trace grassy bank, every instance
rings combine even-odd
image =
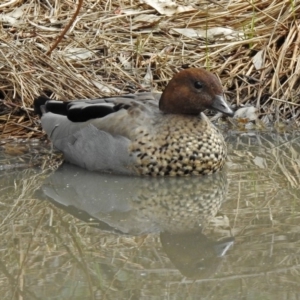
[[[157,1],[108,1],[95,0],[73,1],[16,1],[0,3],[1,20],[0,35],[0,130],[2,138],[13,137],[36,137],[41,135],[40,128],[31,110],[33,98],[43,93],[58,99],[91,98],[108,95],[149,90],[162,90],[174,73],[184,67],[204,67],[215,73],[222,81],[227,100],[235,105],[250,104],[257,108],[262,121],[267,124],[276,121],[288,120],[299,121],[300,91],[300,2],[295,0],[284,0],[250,1],[242,0],[201,2],[177,1],[177,5],[159,6]]]

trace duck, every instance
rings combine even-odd
[[[34,110],[41,118],[41,124],[55,148],[63,152],[65,161],[91,171],[96,171],[138,176],[175,176],[208,175],[216,172],[222,169],[226,161],[227,151],[226,143],[219,129],[215,127],[203,112],[206,109],[217,111],[231,117],[235,114],[225,100],[221,83],[213,73],[201,68],[189,68],[176,73],[167,85],[162,93],[145,92],[88,100],[59,101],[40,96],[34,100]]]

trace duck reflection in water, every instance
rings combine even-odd
[[[212,276],[220,266],[221,259],[233,243],[234,239],[230,235],[215,239],[207,237],[208,231],[214,231],[214,223],[217,217],[218,210],[226,199],[227,189],[226,170],[206,177],[148,178],[119,176],[90,172],[72,165],[64,164],[57,171],[47,178],[37,195],[39,199],[44,196],[56,205],[79,218],[103,230],[125,235],[138,236],[154,233],[159,234],[163,249],[177,269],[185,276],[192,278],[206,278]]]

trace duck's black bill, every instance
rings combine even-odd
[[[235,116],[234,115],[234,112],[229,106],[222,95],[217,95],[214,100],[211,106],[211,108],[217,111],[225,114],[231,117]]]

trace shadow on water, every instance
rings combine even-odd
[[[0,288],[3,300],[18,297],[26,299],[118,299],[199,299],[200,294],[202,298],[217,299],[294,299],[299,292],[300,226],[299,176],[300,154],[299,134],[251,133],[229,132],[227,138],[229,153],[227,169],[212,176],[189,178],[132,178],[93,173],[65,164],[55,171],[32,167],[48,164],[51,151],[30,146],[24,153],[16,153],[12,159],[11,151],[2,151],[0,155],[2,170],[0,177],[1,251],[0,261],[1,279]]]

